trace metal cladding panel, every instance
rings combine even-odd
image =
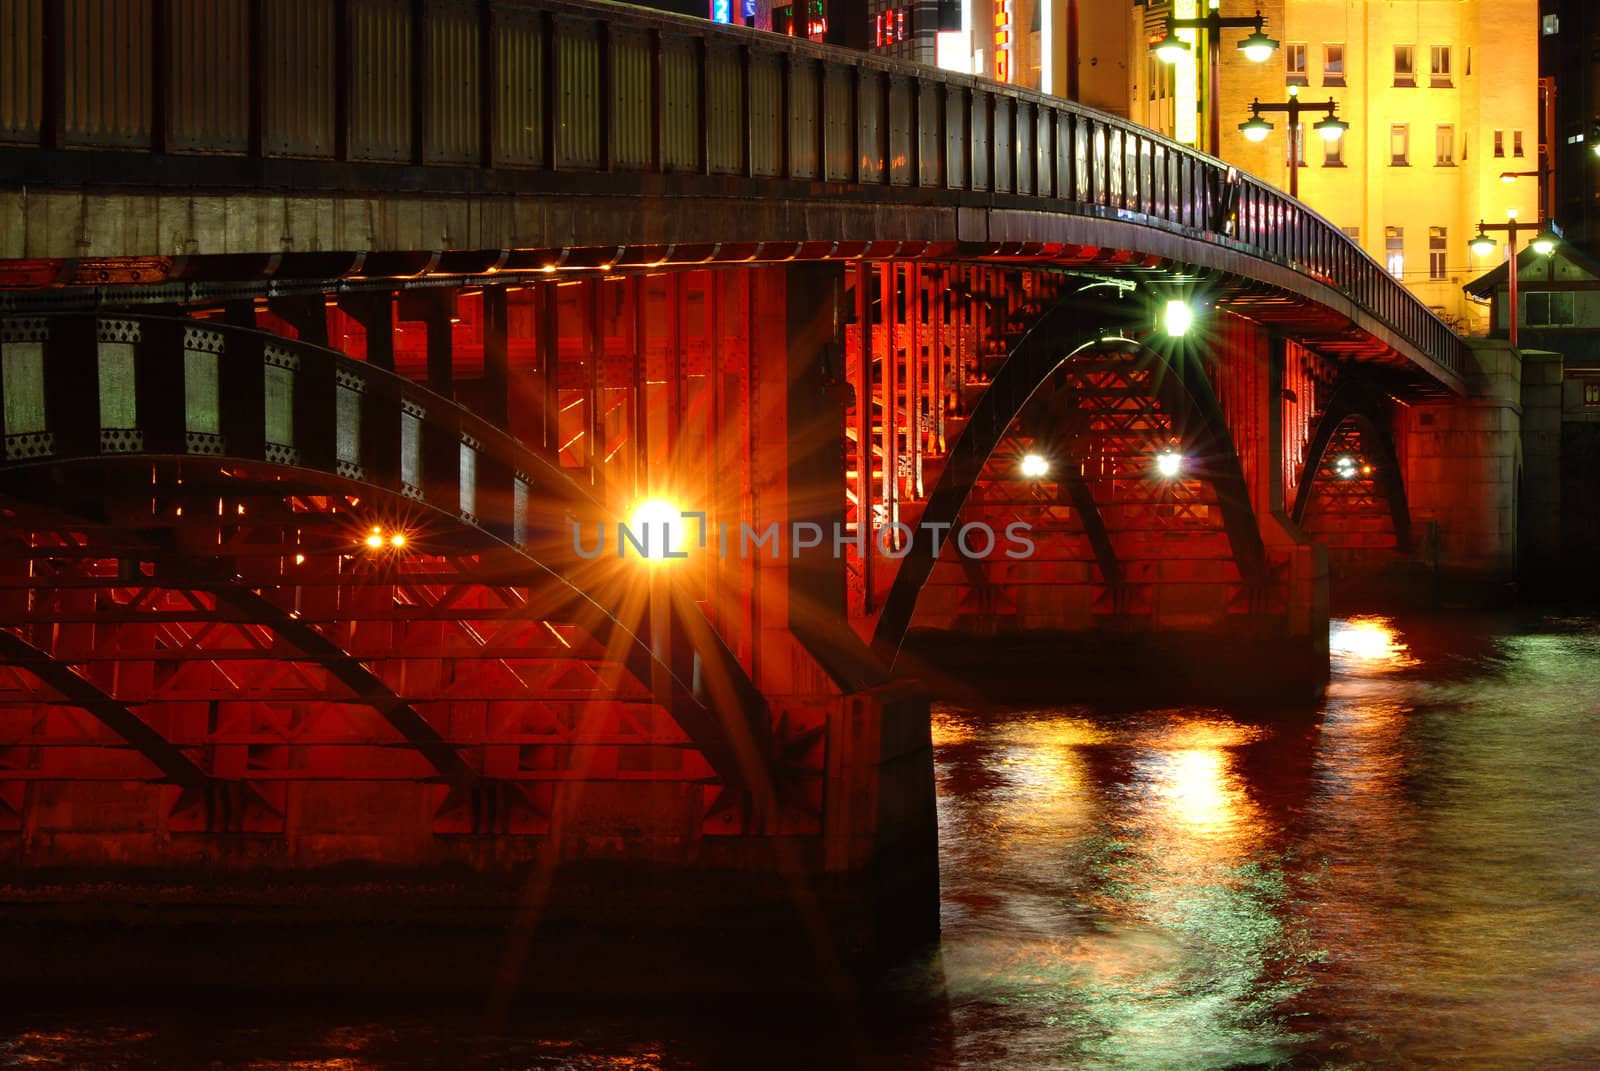
[[[1088,123],[1086,132],[1089,144],[1089,157],[1087,175],[1087,189],[1090,195],[1085,199],[1093,203],[1103,205],[1107,204],[1107,129],[1099,124]]]
[[[537,12],[520,9],[497,8],[495,12],[496,86],[496,166],[540,166],[546,163],[544,150],[546,125],[544,26]]]
[[[175,151],[244,152],[249,148],[249,0],[170,0],[167,145]]]
[[[744,170],[744,110],[746,106],[740,53],[736,47],[720,43],[708,43],[706,55],[708,105],[707,110],[708,127],[707,142],[709,172],[722,174],[742,174]]]
[[[430,163],[474,163],[479,159],[481,138],[479,21],[472,0],[427,0],[425,30],[428,105],[425,120],[424,161]]]
[[[937,187],[940,183],[940,99],[941,89],[937,84],[919,81],[918,89],[917,126],[918,164],[917,185],[924,187]]]
[[[689,37],[663,35],[661,40],[662,86],[662,127],[661,131],[662,169],[668,171],[696,171],[700,168],[701,146],[701,87],[697,40]]]
[[[1017,192],[1030,195],[1034,194],[1034,144],[1033,140],[1035,125],[1032,106],[1025,102],[1013,102],[1013,129],[1015,140],[1014,150],[1006,155],[1013,160],[1017,171],[1015,184]]]
[[[411,159],[412,62],[410,6],[403,0],[350,0],[350,54],[351,82],[349,148],[352,159],[375,161],[402,161]]]
[[[888,156],[889,180],[892,186],[910,186],[914,178],[911,168],[911,151],[915,133],[913,126],[912,88],[908,79],[901,77],[891,77],[888,82]]]
[[[1037,173],[1037,193],[1041,196],[1050,197],[1059,196],[1055,184],[1054,168],[1055,154],[1054,144],[1055,124],[1053,108],[1040,107],[1035,110],[1034,126],[1035,162]]]
[[[1123,132],[1113,129],[1108,132],[1104,156],[1107,162],[1106,175],[1107,204],[1113,207],[1120,206],[1122,202],[1124,185],[1123,180]]]
[[[652,79],[651,39],[646,31],[617,26],[612,28],[609,35],[611,131],[611,163],[614,168],[622,170],[644,170],[652,167],[655,106]]]
[[[0,143],[36,143],[39,137],[42,112],[42,82],[43,0],[0,0]]]
[[[275,0],[262,6],[263,118],[262,143],[265,154],[281,156],[332,157],[336,151],[335,108],[336,59],[335,54],[335,8],[318,0]]]
[[[966,92],[958,87],[946,86],[941,90],[944,95],[945,180],[945,188],[958,189],[964,188],[967,182],[967,147],[966,128],[970,104]]]
[[[600,40],[599,23],[589,19],[557,17],[555,21],[556,105],[555,128],[556,133],[555,164],[557,168],[598,169],[602,163],[601,129]]]
[[[983,90],[973,90],[970,100],[970,135],[969,139],[971,170],[969,187],[974,190],[986,190],[990,188],[990,116],[994,98]]]
[[[782,160],[782,74],[778,58],[768,53],[753,53],[751,57],[749,97],[751,142],[749,149],[751,173],[759,177],[773,177],[781,174]]]
[[[1140,167],[1140,143],[1143,139],[1131,134],[1123,133],[1124,149],[1124,188],[1125,206],[1138,211],[1143,193],[1142,174]]]
[[[882,126],[884,87],[884,77],[876,71],[862,71],[858,80],[857,113],[857,136],[858,164],[861,183],[882,183],[884,174],[884,156],[885,132]]]
[[[819,177],[818,142],[819,116],[819,87],[817,62],[795,56],[790,62],[788,74],[790,177],[813,179]]]
[[[993,97],[994,104],[993,137],[994,150],[993,155],[994,165],[993,188],[995,192],[1004,193],[1014,192],[1015,186],[1015,173],[1016,147],[1014,138],[1016,101],[1000,94]]]
[[[1150,152],[1150,173],[1155,175],[1155,188],[1150,197],[1150,204],[1155,214],[1163,219],[1173,219],[1173,158],[1166,150],[1166,146],[1155,146]]]
[[[1057,112],[1055,116],[1055,145],[1058,182],[1057,196],[1073,200],[1081,201],[1085,199],[1083,187],[1078,184],[1076,173],[1076,146],[1079,142],[1075,135],[1075,119],[1067,112]]]
[[[66,64],[63,141],[69,145],[149,148],[151,139],[152,103],[151,36],[152,19],[151,0],[59,0],[63,5]]]
[[[850,108],[854,68],[829,64],[824,69],[823,98],[825,171],[823,177],[827,181],[850,181],[854,179],[853,136]]]

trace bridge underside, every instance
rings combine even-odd
[[[1037,640],[1033,655],[1060,666],[1048,636],[1142,637],[1156,650],[1174,636],[1249,637],[1304,652],[1313,678],[1326,612],[1314,533],[1351,560],[1403,554],[1407,523],[1383,492],[1400,472],[1378,387],[1358,361],[1288,341],[1189,277],[1092,269],[915,260],[573,274],[396,290],[338,284],[265,299],[200,295],[186,305],[11,318],[0,341],[6,456],[0,475],[7,519],[0,565],[0,829],[14,858],[57,863],[205,858],[247,865],[339,861],[503,863],[520,858],[738,859],[742,836],[795,838],[824,870],[868,866],[888,839],[861,784],[924,783],[917,702],[882,683],[908,633]],[[647,499],[668,499],[711,538],[692,560],[652,565],[630,559],[616,525]],[[1151,279],[1210,311],[1189,338],[1155,331]],[[1028,454],[1046,459],[1046,473],[1022,472]],[[825,533],[806,546],[796,522]]]

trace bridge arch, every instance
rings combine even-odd
[[[636,680],[653,690],[726,788],[750,795],[758,809],[771,806],[770,727],[765,701],[694,604],[674,597],[660,635],[620,619],[607,605],[626,577],[587,568],[573,556],[570,530],[540,529],[539,512],[573,522],[606,517],[606,511],[552,464],[453,402],[395,374],[317,347],[242,328],[156,317],[62,317],[7,321],[6,445],[0,475],[14,500],[42,505],[83,500],[86,516],[130,486],[139,488],[149,509],[137,536],[120,538],[119,555],[154,564],[150,581],[205,589],[242,619],[266,626],[309,660],[317,662],[385,717],[456,791],[475,792],[484,780],[355,656],[261,592],[272,579],[217,568],[231,548],[201,554],[155,505],[162,495],[264,495],[365,499],[384,515],[420,518],[442,535],[443,550],[478,559],[478,583],[525,586],[538,597],[525,613],[559,615],[606,647]],[[672,636],[698,659],[692,685],[683,659],[665,662],[661,652],[675,650]],[[86,384],[100,404],[83,405]]]
[[[1290,519],[1303,529],[1312,518],[1319,493],[1326,495],[1331,487],[1348,486],[1354,493],[1346,496],[1369,508],[1376,503],[1386,510],[1393,529],[1395,550],[1404,555],[1412,546],[1411,520],[1404,479],[1383,396],[1368,384],[1348,375],[1335,384],[1308,443]]]
[[[909,628],[919,595],[938,557],[936,532],[953,530],[992,457],[1031,400],[1073,362],[1091,354],[1116,354],[1132,359],[1149,369],[1149,385],[1197,467],[1196,474],[1215,490],[1231,555],[1247,588],[1264,592],[1270,580],[1267,557],[1233,439],[1199,356],[1182,339],[1156,340],[1146,332],[1151,315],[1143,298],[1106,301],[1088,285],[1058,300],[1038,317],[995,372],[953,444],[905,556],[901,560],[874,628],[872,646],[892,664]],[[1083,479],[1068,471],[1059,485],[1080,516],[1103,578],[1109,583],[1119,582],[1123,573],[1101,513]],[[1072,437],[1076,429],[1057,427],[1055,433]]]

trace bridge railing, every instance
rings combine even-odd
[[[1083,213],[1157,223],[1283,263],[1344,293],[1421,351],[1459,375],[1466,344],[1342,231],[1303,205],[1214,159],[1134,125],[1054,97],[923,66],[626,6],[581,0],[14,0],[0,55],[0,144],[559,172],[620,172],[772,180],[776,197],[793,194],[780,184],[808,184],[811,197],[875,186],[905,189],[908,198]]]

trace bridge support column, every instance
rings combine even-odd
[[[1435,571],[1435,599],[1446,604],[1496,602],[1510,597],[1517,561],[1518,478],[1522,463],[1522,358],[1506,341],[1495,339],[1471,339],[1471,363],[1464,371],[1469,396],[1411,408],[1403,432],[1407,490],[1418,533],[1419,550]]]
[[[1267,339],[1265,389],[1256,393],[1259,406],[1257,426],[1265,429],[1265,462],[1258,464],[1254,490],[1264,542],[1272,559],[1287,558],[1284,631],[1291,648],[1305,658],[1310,678],[1319,685],[1326,679],[1329,653],[1328,634],[1330,614],[1329,568],[1327,548],[1309,538],[1301,528],[1290,520],[1284,477],[1285,440],[1283,396],[1288,357],[1286,341],[1276,334]]]
[[[784,270],[786,388],[781,399],[763,390],[759,429],[764,436],[782,435],[783,465],[768,465],[759,456],[757,473],[782,484],[787,517],[784,616],[774,621],[801,647],[817,674],[806,690],[827,693],[821,860],[829,886],[844,890],[864,910],[880,944],[899,945],[932,939],[938,928],[937,837],[928,699],[907,685],[889,682],[884,668],[851,628],[847,616],[843,437],[848,386],[844,382],[843,323],[843,268],[798,264]],[[820,531],[817,545],[801,547]]]

